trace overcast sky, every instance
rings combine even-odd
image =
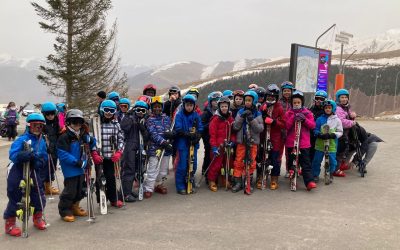
[[[335,22],[338,29],[349,32],[359,37],[373,36],[392,28],[400,28],[400,0],[394,0],[291,0],[129,0],[113,0],[113,8],[108,17],[110,21],[117,19],[118,27],[118,51],[124,64],[160,64],[178,61],[189,60],[209,64],[223,60],[236,60],[246,58],[267,58],[290,55],[290,44],[294,42],[313,46],[318,35]],[[43,58],[51,53],[54,36],[43,32],[36,23],[40,20],[27,0],[1,0],[0,17],[0,53],[23,58],[32,57]],[[320,43],[329,43],[333,36],[329,35]],[[46,5],[44,0],[36,0],[41,4]]]

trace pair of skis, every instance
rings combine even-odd
[[[290,187],[291,191],[296,191],[297,189],[297,179],[299,175],[299,168],[300,170],[299,161],[300,149],[299,144],[301,132],[301,122],[296,120],[295,125],[295,137],[294,146],[292,152],[291,152],[293,159],[291,167],[289,170]]]
[[[231,146],[228,146],[229,141],[230,143],[231,133],[231,129],[232,123],[229,123],[227,120],[227,135],[225,140],[224,151],[226,158],[225,164],[223,168],[221,168],[221,175],[224,176],[225,176],[225,190],[227,191],[229,188],[228,184],[231,182],[231,177],[233,174],[233,168],[231,168],[230,163],[231,156],[232,152],[232,150]]]
[[[353,137],[355,141],[355,145],[356,151],[355,157],[357,160],[357,165],[360,176],[364,178],[365,177],[366,169],[366,165],[364,161],[363,160],[363,154],[361,150],[361,146],[358,138],[357,127],[358,126],[355,126],[351,128],[352,134],[353,132]]]
[[[139,145],[140,143],[139,150],[139,165],[138,169],[137,178],[139,184],[138,195],[138,199],[139,201],[143,200],[144,190],[143,184],[145,180],[146,178],[147,180],[147,171],[143,169],[147,166],[147,159],[146,161],[147,154],[145,149],[143,136],[140,130],[139,132]]]
[[[267,179],[268,181],[268,176],[271,175],[271,171],[273,168],[272,164],[271,166],[271,161],[269,158],[270,152],[272,151],[271,134],[271,125],[267,124],[266,127],[266,138],[264,142],[263,143],[263,150],[264,148],[262,163],[261,190],[265,190]],[[272,106],[268,108],[267,113],[268,117],[272,117],[273,106]]]
[[[107,206],[107,200],[105,192],[106,184],[106,180],[103,169],[103,166],[104,165],[100,164],[96,166],[96,179],[97,185],[99,188],[99,198],[100,212],[103,216],[104,215],[108,213]],[[96,116],[92,118],[92,120],[93,134],[96,139],[96,146],[99,154],[101,157],[102,141],[102,134],[101,121],[100,116]]]
[[[324,181],[325,185],[329,185],[330,183],[330,172],[329,157],[329,153],[330,139],[326,139],[325,141],[324,139]],[[328,124],[326,124],[321,127],[321,132],[324,134],[329,134],[329,131],[330,129]]]
[[[246,133],[244,137],[245,145],[245,151],[246,149],[244,162],[245,164],[245,169],[244,194],[251,195],[251,183],[250,166],[252,161],[251,157],[251,153],[252,140],[251,135],[249,122],[247,120],[246,123],[246,127],[245,125],[246,131]]]
[[[87,143],[83,143],[85,144],[80,147],[84,147],[82,149],[82,153],[81,160],[86,163],[86,167],[84,171],[85,175],[86,188],[85,192],[87,200],[87,205],[88,217],[87,222],[91,223],[95,222],[94,207],[93,195],[94,191],[94,178],[92,178],[91,173],[91,168],[93,164],[93,161],[90,154],[89,144]]]
[[[187,188],[186,193],[188,194],[192,194],[193,192],[193,184],[194,180],[193,176],[194,160],[195,155],[194,154],[195,149],[195,145],[193,141],[190,141],[189,152],[188,162],[187,175]],[[195,134],[197,126],[195,125],[191,128],[190,133],[191,133]]]

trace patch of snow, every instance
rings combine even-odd
[[[208,66],[203,69],[203,73],[201,75],[201,79],[205,79],[212,75],[212,74],[217,67],[219,66],[220,62],[217,63],[213,65],[209,66]]]
[[[162,71],[168,70],[178,65],[186,64],[190,64],[192,62],[186,61],[180,61],[182,62],[177,62],[169,64],[162,66],[154,71],[154,72],[151,73],[151,75],[154,75],[161,72]]]

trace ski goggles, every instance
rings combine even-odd
[[[105,113],[110,114],[115,114],[116,113],[116,109],[114,108],[110,108],[106,107],[101,110]]]
[[[315,97],[314,100],[317,101],[324,102],[325,100],[325,98],[323,97]]]
[[[30,127],[34,129],[42,129],[44,127],[44,123],[42,122],[31,122],[27,125]]]
[[[167,93],[172,94],[178,94],[178,90],[171,90]]]
[[[163,102],[162,101],[162,97],[160,96],[154,96],[156,97],[152,97],[151,102],[153,104],[158,103],[162,104]]]
[[[118,97],[114,97],[114,98],[109,99],[115,102],[119,102],[119,98]]]
[[[140,113],[145,114],[147,111],[147,109],[143,108],[136,108],[133,110],[137,113]]]
[[[42,113],[46,116],[54,115],[57,113],[55,111],[51,111],[49,112],[44,112]]]
[[[128,109],[128,104],[120,104],[120,106],[119,104],[120,108],[124,108]]]
[[[82,125],[84,124],[84,120],[81,118],[76,118],[78,117],[69,119],[69,122],[72,124],[78,125],[78,124]]]
[[[240,95],[238,96],[244,96],[244,93],[246,93],[242,90],[235,90],[233,93],[234,96]]]

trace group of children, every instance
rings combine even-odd
[[[31,191],[31,202],[34,208],[33,219],[35,228],[45,229],[46,225],[42,214],[45,204],[45,194],[55,195],[60,192],[51,185],[55,178],[54,172],[59,161],[64,177],[64,188],[60,196],[58,207],[61,218],[67,222],[75,222],[75,216],[87,216],[87,212],[78,205],[89,191],[85,188],[90,180],[91,162],[95,165],[97,203],[101,202],[99,195],[103,179],[107,199],[113,207],[120,208],[127,202],[135,202],[140,195],[133,190],[143,188],[143,198],[150,198],[154,192],[167,195],[166,181],[171,158],[174,166],[176,192],[183,195],[195,192],[196,187],[197,153],[202,138],[205,150],[202,170],[211,191],[216,192],[219,185],[236,192],[248,186],[250,195],[254,188],[263,189],[268,186],[261,166],[268,158],[270,174],[269,189],[274,190],[278,188],[282,157],[286,159],[286,176],[290,177],[294,167],[299,167],[307,191],[315,189],[319,180],[321,163],[326,151],[325,143],[329,140],[330,181],[334,176],[343,177],[345,170],[361,161],[368,163],[376,150],[376,143],[381,141],[377,136],[366,133],[355,121],[356,114],[350,110],[348,90],[342,89],[336,92],[335,101],[329,100],[326,92],[321,90],[316,92],[313,105],[310,109],[306,108],[303,93],[295,89],[291,82],[283,82],[279,88],[275,83],[263,88],[251,83],[247,91],[237,90],[217,91],[210,93],[202,111],[198,102],[199,92],[196,88],[189,89],[183,97],[178,87],[171,87],[167,92],[168,101],[156,95],[156,87],[151,84],[145,86],[143,93],[132,106],[129,98],[121,98],[117,92],[106,93],[101,90],[97,95],[99,100],[98,113],[100,131],[93,133],[95,128],[89,129],[89,124],[84,118],[82,111],[75,109],[66,110],[64,104],[61,110],[52,102],[42,104],[42,114],[36,113],[28,115],[26,132],[11,145],[7,193],[9,200],[4,216],[6,233],[15,236],[21,236],[21,229],[16,226],[16,216],[23,193],[19,186],[22,175],[24,163],[30,162],[32,177],[37,188]],[[357,141],[363,150],[364,158],[352,157],[354,148],[349,148],[353,127],[363,141]],[[294,158],[292,151],[297,148],[301,152],[297,155],[299,166],[293,166]],[[23,144],[30,139],[33,151],[24,151]],[[118,188],[117,177],[121,166],[121,182]],[[327,123],[329,130],[323,131]],[[66,115],[57,116],[58,112]]]

